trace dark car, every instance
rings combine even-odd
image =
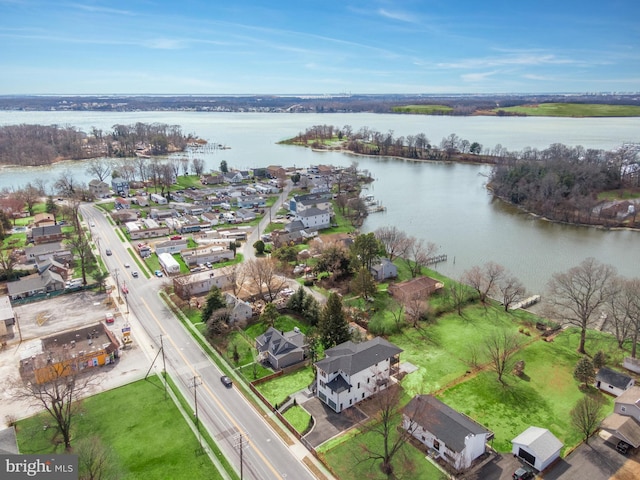
[[[530,468],[526,467],[523,467],[519,468],[514,472],[512,476],[513,480],[526,480],[533,479],[535,475],[534,474],[534,473]]]
[[[105,253],[106,253],[107,256],[111,256],[112,255],[112,251],[110,249],[106,249]]]
[[[624,455],[626,455],[627,454],[630,447],[630,445],[622,440],[618,442],[616,446],[616,450]]]
[[[230,388],[232,385],[232,380],[227,376],[222,376],[220,379],[222,383],[225,387]]]

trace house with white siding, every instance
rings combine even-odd
[[[296,214],[295,219],[301,221],[305,228],[308,229],[321,230],[330,227],[330,211],[320,209],[315,207],[311,207]]]
[[[395,374],[399,365],[399,356],[401,349],[380,337],[361,343],[355,343],[348,341],[325,351],[326,358],[315,363],[317,370],[316,390],[318,398],[339,414],[343,410],[386,388],[391,380],[391,376]]]

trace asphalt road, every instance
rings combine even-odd
[[[81,209],[85,220],[91,227],[92,234],[97,238],[102,257],[109,270],[117,277],[121,287],[125,282],[129,293],[125,295],[121,293],[126,302],[123,307],[130,324],[134,341],[149,342],[143,346],[151,359],[157,354],[162,339],[167,370],[181,390],[184,396],[193,402],[195,382],[197,393],[199,419],[215,440],[225,456],[240,473],[239,446],[241,436],[243,440],[243,477],[257,480],[278,479],[311,479],[315,477],[300,460],[311,455],[297,440],[289,447],[262,418],[262,413],[257,411],[235,388],[225,388],[220,381],[221,372],[158,297],[158,292],[166,277],[148,279],[142,274],[137,278],[131,277],[130,270],[139,269],[126,249],[127,244],[122,242],[104,214],[90,205],[83,205]],[[159,372],[162,367],[162,361],[158,360],[154,368]],[[109,257],[103,253],[107,247],[114,253]],[[130,263],[132,268],[125,268],[124,263]]]

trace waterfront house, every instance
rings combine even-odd
[[[444,286],[443,282],[424,276],[405,281],[388,286],[388,291],[392,296],[400,301],[408,301],[416,299],[425,299],[434,292],[441,290]]]
[[[97,199],[107,198],[111,196],[111,191],[109,186],[106,182],[96,179],[92,179],[88,185],[90,193],[93,198],[99,198]]]
[[[370,272],[376,281],[383,281],[390,278],[396,278],[398,274],[396,265],[387,258],[379,258],[376,262],[372,264]]]

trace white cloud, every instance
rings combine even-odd
[[[474,82],[483,81],[490,77],[500,72],[496,71],[492,71],[490,72],[481,72],[465,74],[461,75],[461,79],[466,82]]]
[[[417,21],[416,16],[405,12],[395,11],[391,11],[381,8],[376,12],[380,15],[386,18],[411,23],[416,23]]]

